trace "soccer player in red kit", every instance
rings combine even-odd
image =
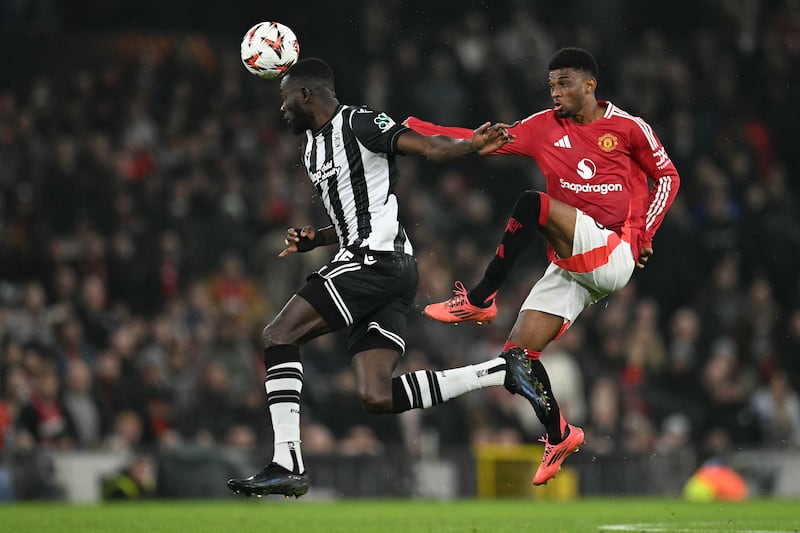
[[[496,252],[481,281],[469,292],[460,281],[451,300],[426,306],[425,313],[430,318],[447,323],[492,321],[498,313],[494,295],[539,229],[547,241],[550,263],[543,277],[535,284],[523,305],[503,351],[524,351],[531,364],[532,377],[537,381],[546,407],[536,412],[546,429],[545,451],[533,482],[539,486],[554,477],[565,458],[584,442],[583,430],[566,422],[559,409],[546,371],[539,358],[544,347],[561,335],[585,308],[626,285],[636,267],[643,268],[653,252],[652,240],[679,188],[680,177],[657,136],[643,119],[630,115],[607,101],[596,100],[597,64],[591,54],[580,48],[562,48],[550,59],[548,80],[554,107],[532,115],[507,128],[515,140],[492,153],[521,155],[533,158],[547,179],[547,192],[524,191],[518,199]],[[473,130],[439,126],[411,117],[405,123],[419,133],[469,137]]]

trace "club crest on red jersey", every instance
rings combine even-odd
[[[618,137],[610,133],[605,133],[598,138],[598,146],[605,152],[610,152],[615,149],[619,142]]]

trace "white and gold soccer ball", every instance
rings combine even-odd
[[[279,22],[260,22],[246,32],[241,43],[241,59],[246,69],[256,76],[267,79],[275,79],[280,77],[299,60],[299,43],[295,34],[291,28]]]

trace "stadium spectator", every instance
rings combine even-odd
[[[719,338],[712,347],[710,356],[703,370],[703,388],[705,395],[707,430],[717,429],[726,433],[726,438],[734,444],[750,443],[757,439],[757,426],[751,412],[748,409],[748,400],[757,387],[757,375],[755,369],[740,362],[738,350],[734,342],[728,338]]]
[[[740,311],[744,306],[744,289],[741,283],[741,259],[735,254],[724,254],[714,262],[711,272],[710,284],[699,293],[692,305],[699,312],[703,327],[704,335],[708,342],[723,336],[734,334]]]
[[[56,337],[54,344],[54,348],[59,366],[59,370],[63,375],[70,364],[75,361],[82,361],[91,365],[94,361],[96,351],[85,341],[82,321],[72,315],[69,315],[55,325],[54,330]]]
[[[589,414],[585,431],[587,437],[586,448],[593,453],[599,455],[611,455],[621,448],[623,444],[622,417],[624,413],[619,388],[615,380],[609,377],[597,377],[590,389],[588,404],[589,408]]]
[[[17,364],[5,364],[0,372],[0,451],[8,450],[15,447],[15,433],[17,421],[21,410],[26,403],[30,393],[28,382],[23,368]]]
[[[109,307],[108,296],[104,280],[96,274],[88,274],[82,280],[80,301],[77,312],[84,326],[84,331],[88,342],[93,349],[100,350],[106,347],[110,336],[115,336],[116,319]]]
[[[45,288],[40,281],[32,281],[26,285],[22,295],[22,305],[11,312],[7,318],[8,334],[17,341],[21,343],[35,343],[46,346],[52,345],[54,337],[54,324],[58,317],[49,312],[47,304]]]
[[[795,447],[800,446],[800,396],[789,387],[789,381],[787,375],[782,371],[777,371],[772,374],[767,383],[756,390],[751,399],[752,407],[759,425],[761,441],[767,445],[779,447]]]
[[[128,410],[116,412],[111,432],[106,437],[103,443],[103,448],[116,452],[132,452],[140,448],[142,444],[143,428],[142,417],[136,412]]]
[[[628,386],[643,386],[648,378],[661,373],[666,363],[667,354],[665,345],[658,327],[659,313],[658,303],[644,298],[636,305],[634,319],[627,334],[628,340],[625,350],[626,364],[624,371],[624,378]]]
[[[697,428],[703,424],[705,407],[701,383],[701,370],[705,362],[707,349],[702,334],[699,314],[694,308],[684,307],[675,311],[670,320],[669,336],[667,340],[667,359],[661,372],[651,375],[645,383],[642,394],[648,406],[652,417],[657,421],[662,421],[672,414],[680,414],[688,417],[690,426]]]
[[[64,390],[61,397],[65,412],[71,422],[75,436],[75,444],[77,448],[87,450],[94,449],[100,444],[103,433],[110,421],[104,420],[104,413],[101,412],[99,402],[93,391],[93,380],[90,367],[86,362],[80,359],[72,360],[67,366],[64,383]]]
[[[384,451],[384,446],[381,441],[370,427],[361,425],[357,425],[352,427],[338,443],[338,453],[346,457],[357,456],[380,456]]]
[[[182,434],[189,440],[211,444],[218,442],[223,442],[234,423],[233,416],[234,410],[233,395],[239,392],[232,389],[230,376],[224,364],[220,361],[210,361],[206,365],[201,375],[201,381],[194,397],[194,401],[183,414],[180,420]]]
[[[71,448],[75,445],[75,429],[67,411],[60,399],[60,393],[61,381],[57,372],[51,365],[46,365],[33,378],[33,385],[31,395],[27,403],[21,407],[18,420],[18,429],[27,432],[41,446],[58,449]]]
[[[221,259],[219,271],[213,275],[209,281],[209,289],[212,300],[221,314],[240,318],[248,331],[250,326],[270,312],[256,284],[246,275],[242,258],[236,252],[229,252]]]
[[[782,319],[780,310],[774,295],[771,283],[761,275],[756,275],[750,284],[734,337],[743,353],[743,360],[749,365],[763,373],[768,373],[774,365],[776,338],[779,331],[779,323]]]

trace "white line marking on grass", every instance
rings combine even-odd
[[[647,533],[669,532],[678,533],[699,533],[711,531],[735,531],[739,533],[796,533],[796,530],[776,530],[730,529],[731,524],[727,522],[692,522],[684,524],[652,523],[613,524],[597,526],[599,531],[617,531]]]

